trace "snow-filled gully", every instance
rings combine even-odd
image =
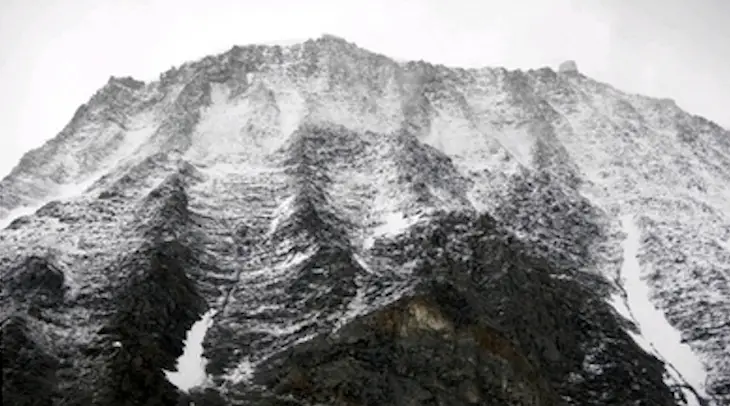
[[[657,309],[650,301],[650,287],[641,277],[641,269],[638,257],[641,241],[641,231],[631,215],[621,217],[622,226],[626,237],[622,245],[624,254],[620,277],[620,283],[626,295],[626,299],[616,294],[612,299],[612,304],[620,314],[634,322],[639,330],[639,334],[629,333],[636,343],[646,351],[654,355],[665,363],[665,383],[671,387],[681,387],[688,406],[704,406],[708,397],[705,390],[706,371],[701,361],[688,345],[682,343],[681,333],[670,324],[661,310]]]
[[[202,318],[193,324],[186,336],[184,351],[182,355],[178,358],[176,371],[164,371],[167,379],[179,389],[185,392],[194,387],[199,386],[205,383],[206,377],[205,369],[207,361],[203,356],[203,342],[206,332],[213,322],[213,317],[216,313],[216,310],[211,310],[204,314]]]

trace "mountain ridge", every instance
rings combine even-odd
[[[330,35],[292,46],[244,46],[167,71],[152,83],[114,77],[81,108],[60,135],[27,155],[0,184],[0,219],[10,223],[0,233],[2,281],[26,275],[52,275],[46,296],[60,297],[58,306],[29,294],[22,283],[2,290],[3,315],[21,314],[23,322],[48,333],[14,333],[21,337],[62,337],[39,345],[61,361],[60,394],[76,389],[98,404],[114,404],[131,391],[141,400],[151,381],[161,404],[171,404],[176,395],[162,373],[180,353],[184,332],[205,310],[217,310],[205,343],[211,379],[202,386],[231,402],[241,396],[261,405],[285,393],[311,402],[399,404],[390,393],[408,393],[418,400],[460,398],[465,404],[500,399],[518,404],[620,404],[642,400],[651,404],[721,404],[730,397],[730,361],[724,353],[730,331],[730,252],[722,243],[730,240],[730,134],[712,122],[681,111],[674,103],[624,93],[572,71],[449,68],[422,62],[397,62]],[[665,376],[659,360],[626,333],[641,328],[608,300],[630,303],[622,295],[621,263],[627,261],[619,215],[635,215],[643,237],[637,254],[640,272],[654,296],[652,300],[700,356],[710,379],[705,389]],[[407,369],[427,361],[399,350],[419,345],[427,352],[456,346],[465,354],[438,365],[445,372],[471,375],[470,388],[427,382],[430,378],[382,362],[390,356]],[[334,383],[316,374],[286,387],[282,369],[335,368],[355,338],[372,365],[337,369],[351,380]],[[488,342],[511,342],[507,370],[497,366],[476,332],[497,326]],[[272,362],[294,350],[331,360],[315,365]],[[341,328],[348,331],[332,349],[322,347],[323,334]],[[445,310],[456,305],[482,310],[466,322]],[[100,377],[67,377],[69,368],[87,371],[101,364],[106,372]],[[144,298],[144,283],[161,292],[160,312]],[[463,362],[473,356],[486,357],[481,371],[472,373]],[[435,325],[406,315],[423,310],[441,321]],[[512,376],[517,383],[495,385],[484,376]],[[141,350],[137,343],[144,325],[153,334]],[[372,375],[380,366],[394,372],[386,379]],[[143,382],[127,364],[150,371]],[[235,377],[241,368],[255,371],[248,381]],[[123,348],[111,355],[105,348],[117,339]],[[129,386],[110,385],[120,375],[129,377]],[[30,205],[32,215],[14,216],[22,205]],[[68,366],[68,354],[86,353]],[[419,289],[425,289],[427,306],[420,303]],[[619,383],[610,380],[619,372],[627,381]],[[371,338],[364,325],[382,332]],[[510,363],[527,358],[530,368]],[[693,401],[688,386],[704,400]],[[471,342],[452,341],[453,334]]]

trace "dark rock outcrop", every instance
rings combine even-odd
[[[385,308],[358,320],[338,331],[335,336],[323,335],[276,357],[255,378],[255,382],[267,386],[278,396],[289,394],[304,401],[337,405],[409,405],[432,404],[463,405],[558,405],[558,398],[545,377],[503,333],[490,326],[469,307],[463,297],[446,285],[435,285],[420,294],[403,298]]]
[[[39,335],[39,331],[32,331],[27,319],[18,315],[14,315],[2,321],[0,328],[0,339],[2,344],[0,348],[2,360],[2,403],[7,405],[30,406],[46,406],[54,405],[58,395],[56,373],[60,361],[48,351],[44,344],[37,341],[34,337]]]

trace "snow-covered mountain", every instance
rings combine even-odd
[[[262,405],[328,404],[333,405],[730,405],[730,132],[705,119],[682,111],[673,101],[626,93],[582,75],[574,63],[524,72],[500,68],[466,69],[389,59],[330,35],[299,43],[240,47],[170,70],[151,83],[112,77],[52,140],[25,155],[0,186],[0,260],[4,398],[14,404],[99,405],[133,404]],[[191,363],[179,361],[188,329],[202,317],[204,370],[174,379],[175,369]]]

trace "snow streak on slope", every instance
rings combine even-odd
[[[31,206],[23,206],[15,209],[7,213],[6,217],[0,219],[0,229],[4,229],[15,220],[21,217],[33,214],[37,210],[44,204],[35,204]]]
[[[403,213],[388,213],[385,218],[385,223],[375,228],[375,236],[385,235],[386,236],[395,236],[400,234],[418,221],[420,216],[416,216],[412,218],[406,218]]]
[[[0,207],[0,229],[4,228],[17,218],[32,213],[49,202],[55,200],[63,200],[76,197],[86,192],[94,183],[105,175],[112,172],[124,163],[139,159],[138,151],[153,134],[156,128],[154,112],[145,112],[128,119],[123,131],[116,123],[99,124],[89,123],[75,134],[67,143],[60,147],[57,155],[47,160],[35,162],[29,172],[18,175],[10,175],[0,181],[9,188],[3,192],[17,194],[26,202],[23,206],[13,208],[3,215],[3,207]],[[41,186],[42,194],[23,196],[23,184]],[[65,179],[57,182],[50,179],[60,173],[65,174]],[[84,162],[83,168],[79,163]]]
[[[632,320],[636,323],[640,333],[637,335],[629,332],[636,342],[648,352],[654,354],[666,363],[667,383],[670,387],[685,382],[690,385],[697,395],[706,398],[705,385],[707,374],[702,362],[689,346],[682,343],[682,335],[666,319],[663,313],[654,307],[650,299],[651,295],[650,288],[641,277],[641,268],[638,257],[641,241],[641,231],[635,223],[631,215],[626,215],[621,219],[626,238],[623,243],[624,253],[624,260],[621,272],[621,282],[627,294],[626,304],[619,296],[613,298],[613,304],[619,313]],[[701,405],[696,397],[695,393],[684,389],[685,396],[690,405]]]
[[[168,380],[181,390],[187,392],[190,388],[201,385],[205,382],[206,376],[205,367],[207,362],[203,356],[203,341],[207,330],[212,324],[215,310],[210,310],[198,321],[191,328],[187,334],[185,342],[184,353],[178,358],[176,371],[164,371]]]
[[[4,218],[0,218],[0,230],[5,228],[15,220],[23,216],[31,215],[50,201],[69,199],[78,197],[88,190],[104,173],[100,173],[91,175],[82,179],[80,182],[61,186],[59,190],[52,197],[44,199],[29,206],[24,206],[16,208],[9,212]]]

